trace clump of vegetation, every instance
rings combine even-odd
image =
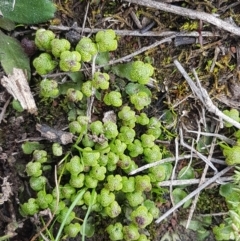
[[[225,144],[220,144],[223,150],[223,153],[226,159],[225,160],[228,165],[234,165],[235,167],[235,172],[233,176],[234,182],[221,185],[219,193],[225,198],[227,204],[228,210],[228,217],[220,225],[213,228],[213,231],[217,240],[239,240],[240,224],[240,211],[239,206],[240,184],[240,170],[239,166],[235,166],[240,163],[240,146],[239,142],[240,138],[240,130],[234,132],[234,135],[237,139],[236,143],[231,147]],[[225,110],[224,113],[233,119],[239,122],[239,111],[235,109]],[[230,128],[233,126],[229,123],[225,123],[226,127]]]
[[[149,116],[144,112],[144,108],[149,106],[151,102],[151,90],[147,87],[154,70],[152,66],[141,61],[134,61],[127,65],[115,66],[115,74],[118,69],[123,69],[125,73],[123,80],[126,84],[126,88],[122,90],[111,80],[109,72],[94,71],[92,78],[84,80],[76,87],[72,85],[60,86],[55,79],[43,79],[40,83],[40,94],[41,98],[50,100],[62,96],[65,104],[71,106],[69,113],[69,130],[77,139],[65,154],[62,147],[59,143],[54,143],[50,152],[36,148],[29,152],[33,154],[33,160],[27,164],[26,172],[30,179],[30,184],[33,190],[37,192],[35,198],[31,197],[27,202],[21,204],[21,212],[23,216],[37,215],[40,211],[49,208],[60,226],[59,231],[56,237],[47,234],[51,240],[59,240],[65,237],[75,237],[80,234],[85,237],[94,235],[95,224],[91,220],[91,215],[97,215],[108,224],[106,230],[109,235],[110,240],[150,240],[151,238],[144,234],[149,225],[158,217],[159,211],[154,201],[155,193],[153,189],[157,187],[157,183],[170,177],[172,166],[168,163],[157,166],[157,170],[161,170],[161,175],[152,168],[140,175],[128,176],[131,171],[142,165],[160,160],[163,155],[163,148],[155,142],[160,138],[162,131],[161,123],[157,118]],[[65,71],[75,72],[79,70],[83,62],[91,63],[102,52],[114,51],[117,47],[117,42],[115,32],[111,30],[99,31],[93,39],[83,37],[75,47],[70,47],[66,39],[56,39],[54,34],[42,29],[36,33],[36,41],[47,41],[47,43],[38,42],[39,49],[47,51],[39,55],[46,55],[50,63],[41,60],[38,66],[38,56],[33,62],[38,74],[48,74],[55,68]],[[73,107],[85,106],[89,97],[100,100],[102,108],[113,112],[113,118],[108,119],[99,114],[97,121],[84,114],[70,115]],[[57,186],[52,190],[47,184],[47,177],[49,173],[49,166],[53,157],[58,157],[62,160],[58,166],[57,177]],[[40,38],[41,33],[48,33],[51,38]],[[87,109],[82,107],[76,113],[87,111]],[[52,225],[57,225],[54,221]]]

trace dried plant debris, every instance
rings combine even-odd
[[[13,74],[9,75],[7,76],[9,77],[4,76],[1,80],[1,82],[2,86],[6,88],[6,89],[14,98],[15,99],[19,101],[23,109],[27,110],[29,113],[33,114],[37,114],[37,109],[36,104],[31,92],[26,76],[23,70],[22,69],[14,68],[13,70]]]
[[[11,185],[8,181],[8,177],[4,177],[3,180],[3,182],[1,186],[2,192],[1,194],[0,192],[0,205],[3,204],[3,203],[8,201],[10,197],[11,196],[13,195]]]
[[[38,130],[41,134],[41,136],[51,141],[52,142],[56,142],[60,143],[64,145],[66,145],[73,142],[73,134],[59,130],[54,129],[45,124],[41,125],[42,124],[37,124],[36,126],[37,132]]]

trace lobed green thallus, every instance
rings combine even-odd
[[[70,87],[64,93],[64,102],[72,108],[82,106],[87,103],[88,98],[96,94],[95,100],[104,111],[112,110],[115,118],[103,119],[96,113],[92,121],[87,115],[77,114],[69,123],[69,131],[75,136],[75,143],[69,147],[69,151],[65,154],[67,147],[63,148],[59,143],[53,143],[52,151],[38,150],[33,151],[33,160],[26,165],[26,172],[30,179],[30,186],[37,192],[36,196],[21,205],[21,212],[24,216],[37,214],[41,210],[49,208],[56,216],[56,221],[60,224],[64,222],[63,235],[73,238],[80,234],[85,235],[86,223],[81,221],[88,210],[97,213],[98,217],[104,219],[108,224],[106,230],[109,235],[110,240],[150,240],[145,229],[159,216],[159,210],[155,204],[154,199],[150,200],[152,189],[157,187],[158,182],[169,178],[172,168],[171,164],[163,164],[134,176],[127,175],[139,166],[160,160],[162,156],[162,147],[157,144],[157,140],[161,137],[162,129],[160,121],[155,117],[151,117],[144,110],[151,102],[151,92],[147,85],[153,73],[154,69],[150,64],[137,60],[126,67],[130,71],[124,79],[126,83],[126,91],[119,88],[112,78],[112,74],[99,71],[94,72],[92,78],[87,77],[78,88]],[[57,68],[61,71],[74,72],[80,70],[84,62],[91,64],[93,60],[101,52],[113,51],[117,49],[117,38],[113,30],[99,31],[93,38],[82,37],[76,47],[70,46],[68,40],[56,38],[55,34],[49,30],[38,29],[35,41],[42,53],[33,62],[36,72],[41,75],[48,74]],[[58,98],[62,94],[58,80],[46,78],[40,82],[40,96],[44,99],[50,99]],[[57,171],[59,186],[51,189],[45,176],[50,173],[43,168],[51,163],[53,158],[63,160]],[[86,190],[80,199],[76,200],[84,189]],[[77,200],[75,209],[70,206]],[[97,197],[93,199],[93,189]],[[79,218],[76,210],[81,210]],[[89,218],[87,225],[91,224]]]

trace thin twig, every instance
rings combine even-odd
[[[224,175],[226,173],[233,168],[233,166],[229,166],[219,172],[211,178],[205,182],[199,187],[192,192],[179,202],[176,205],[170,209],[164,214],[155,221],[157,223],[159,223],[165,219],[186,202],[196,195],[198,193],[208,186],[214,182],[220,177]]]
[[[186,228],[187,230],[189,226],[192,219],[193,214],[196,207],[197,203],[200,193],[200,192],[195,196],[190,209],[187,222],[186,224]],[[199,185],[200,185],[205,181],[207,172],[209,167],[207,163],[206,163],[201,177]],[[209,152],[208,159],[210,161],[212,157],[214,150],[216,141],[216,137],[212,141],[210,150]],[[215,133],[218,133],[219,129],[219,125],[218,124],[215,130]]]
[[[176,174],[176,169],[178,164],[179,156],[179,144],[178,146],[179,142],[178,142],[179,140],[177,136],[175,139],[175,162],[174,167],[172,171],[171,177],[171,181],[173,181],[174,178],[175,180]],[[175,205],[174,200],[172,193],[172,185],[170,185],[169,190],[170,194],[170,198],[173,206]]]
[[[170,157],[151,163],[147,164],[134,170],[129,173],[129,175],[134,175],[145,170],[158,165],[166,163],[175,161],[175,157]],[[194,158],[198,157],[198,155],[192,154],[193,155],[188,155],[180,156],[179,155],[178,160],[188,159],[194,157]],[[225,161],[214,158],[213,159],[212,157],[211,162],[216,163],[222,165],[226,165]]]
[[[158,9],[162,11],[163,11],[179,15],[193,19],[198,19],[209,23],[214,25],[219,28],[232,33],[236,35],[240,36],[240,28],[233,25],[216,17],[212,14],[210,14],[203,12],[189,9],[169,4],[154,1],[144,0],[125,0],[126,2],[133,3],[147,7]]]
[[[171,182],[171,180],[159,182],[158,185],[160,187],[165,187],[163,186],[167,187],[171,185],[174,186],[183,186],[187,185],[187,186],[199,184],[201,180],[202,179],[188,179],[184,180],[172,180]],[[230,182],[234,180],[232,176],[226,176],[228,177],[223,177],[219,178],[218,182],[219,181],[226,182]],[[205,181],[209,180],[211,178],[205,178]]]
[[[210,66],[210,71],[208,72],[213,73],[217,60],[218,56],[220,52],[220,50],[219,46],[216,46],[215,49],[214,53],[214,57],[212,61],[211,68]]]
[[[96,90],[93,86],[92,88],[92,95],[88,98],[87,103],[87,118],[88,116],[90,121],[91,119],[92,109],[95,97]],[[94,57],[93,55],[92,66],[92,79],[94,75],[94,74],[96,70],[96,64],[95,66],[96,60],[97,55],[95,55]]]
[[[193,152],[206,163],[217,173],[218,172],[216,168],[206,157],[196,150],[190,146],[186,143],[184,142],[183,137],[183,132],[181,127],[179,128],[180,140],[180,144],[184,147],[192,151]]]
[[[193,81],[189,76],[182,66],[179,62],[178,60],[174,60],[174,63],[175,65],[188,83],[194,93],[201,101],[204,105],[208,111],[213,113],[221,119],[222,119],[227,122],[228,122],[233,125],[237,128],[240,129],[240,123],[234,120],[223,113],[214,105],[207,92],[203,87],[197,87],[195,83]]]
[[[220,134],[210,133],[204,132],[200,132],[189,130],[185,127],[187,126],[184,126],[184,130],[189,133],[194,133],[199,134],[204,136],[215,137],[231,145],[235,145],[236,143],[237,142]]]
[[[86,23],[86,21],[89,9],[89,3],[90,5],[89,1],[88,1],[85,12],[85,14],[82,26],[81,37],[83,35]]]
[[[4,118],[4,115],[8,106],[10,102],[12,97],[9,97],[7,101],[5,103],[0,114],[0,124]]]
[[[122,36],[132,36],[147,37],[145,36],[152,37],[167,37],[172,35],[175,34],[178,36],[187,37],[199,37],[199,33],[196,31],[188,32],[168,31],[150,31],[143,33],[140,32],[140,30],[120,30],[114,29],[114,31],[117,35]],[[68,31],[73,29],[77,31],[78,32],[91,33],[96,33],[103,30],[105,29],[97,28],[87,28],[77,27],[73,26],[71,27],[60,25],[61,26],[52,25],[48,28],[51,30],[60,31]],[[209,31],[202,31],[201,33],[203,37],[216,37],[220,35],[217,33],[213,33]]]
[[[229,215],[229,212],[218,212],[220,213],[216,213],[204,214],[197,214],[202,217],[216,216],[220,216]]]
[[[139,29],[143,28],[142,27],[142,25],[138,18],[133,10],[131,10],[130,15],[134,22],[136,24]]]

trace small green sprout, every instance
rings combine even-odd
[[[145,92],[141,91],[139,92],[134,94],[130,96],[130,101],[138,111],[143,109],[151,103],[151,96],[150,96]]]
[[[145,161],[149,163],[150,163],[161,160],[162,158],[162,154],[160,149],[159,146],[158,146],[154,144],[152,147],[145,147],[143,151]]]
[[[84,150],[82,154],[82,160],[84,164],[84,165],[89,166],[96,166],[99,158],[100,156],[100,152],[93,152],[91,148],[90,147],[86,147],[85,149],[84,147]]]
[[[122,179],[122,192],[126,193],[130,193],[134,192],[135,188],[135,178],[133,177],[129,177],[123,176]]]
[[[89,97],[93,94],[93,90],[92,81],[89,80],[85,82],[82,84],[82,86],[81,90],[83,94],[87,97]]]
[[[111,204],[104,208],[105,213],[111,218],[116,218],[121,212],[121,208],[117,201],[114,200]]]
[[[228,165],[233,165],[240,164],[240,146],[233,146],[232,148],[228,147],[226,147],[223,149],[223,153],[226,158],[226,160],[225,160]]]
[[[72,195],[74,195],[76,193],[76,189],[73,187],[68,183],[65,184],[65,185],[61,187],[61,193],[63,197],[63,198],[70,199]]]
[[[123,229],[123,239],[126,241],[128,241],[137,240],[140,236],[138,229],[138,227],[134,224],[132,223],[127,226],[124,226]]]
[[[142,154],[143,152],[143,148],[140,140],[136,139],[135,140],[127,145],[127,149],[129,150],[129,155],[132,157],[136,157]]]
[[[154,69],[151,65],[147,63],[143,63],[142,61],[135,61],[134,63],[133,61],[131,68],[130,77],[133,82],[138,82],[138,83],[143,85],[148,84],[151,76],[153,75]]]
[[[131,120],[136,120],[135,111],[131,110],[132,109],[128,106],[125,106],[121,109],[122,110],[118,112],[118,117],[122,120],[126,122],[130,121]]]
[[[41,50],[47,50],[47,51],[51,50],[51,41],[55,38],[55,34],[50,30],[46,30],[41,28],[36,31],[35,42],[36,46]]]
[[[43,79],[40,84],[40,95],[45,98],[56,98],[59,94],[58,84],[57,81],[50,79],[52,80],[48,79]]]
[[[234,120],[238,122],[240,121],[239,112],[237,109],[231,109],[230,111],[228,110],[224,110],[223,113]],[[232,127],[233,125],[227,122],[224,123],[225,127]]]
[[[90,129],[93,134],[98,135],[103,134],[104,132],[103,123],[100,121],[99,120],[92,122],[90,125]]]
[[[44,150],[35,150],[33,153],[33,158],[34,160],[39,162],[41,163],[45,163],[47,160],[47,152]]]
[[[131,193],[126,193],[126,198],[128,202],[131,207],[136,207],[144,202],[144,199],[143,192],[139,191],[140,192],[135,191]]]
[[[84,186],[85,177],[86,176],[82,173],[76,175],[73,171],[71,174],[71,179],[70,177],[69,183],[72,187],[76,188],[80,188]],[[73,196],[72,194],[71,198]]]
[[[108,189],[104,188],[102,188],[99,195],[98,196],[98,202],[100,202],[100,203],[103,207],[107,207],[108,206],[114,201],[115,201],[115,197],[114,193],[109,191]]]
[[[61,70],[67,72],[67,71],[74,72],[79,71],[81,67],[81,62],[80,64],[81,59],[81,55],[76,51],[63,51],[60,56],[60,60],[59,65]]]
[[[113,174],[107,176],[107,182],[105,186],[108,190],[113,191],[118,191],[122,189],[122,178],[119,174],[115,175],[111,175]]]
[[[64,231],[66,235],[67,235],[71,238],[75,238],[80,232],[81,228],[81,225],[78,223],[70,223],[70,224],[64,227]]]
[[[118,222],[114,224],[110,224],[107,228],[106,230],[109,235],[110,240],[115,241],[119,240],[123,240],[123,231],[122,233],[123,225],[119,222]]]
[[[60,56],[62,52],[70,50],[70,48],[71,46],[69,41],[65,39],[54,39],[51,41],[51,45],[52,53],[55,57],[60,57]]]
[[[26,166],[26,171],[28,176],[39,177],[42,173],[41,163],[39,162],[31,162],[33,161],[29,162],[28,163]]]
[[[77,175],[84,170],[83,164],[81,163],[81,159],[80,157],[75,155],[75,157],[74,155],[66,165],[66,170],[70,172],[72,176],[73,175],[75,176]]]
[[[102,52],[113,51],[117,49],[117,44],[116,35],[114,31],[110,29],[103,31],[99,31],[96,35],[96,37],[95,37],[99,52]]]
[[[136,134],[135,130],[127,126],[122,126],[120,129],[120,133],[118,135],[118,139],[128,145],[128,144],[132,143],[134,139]]]
[[[29,201],[28,202],[21,205],[21,207],[20,212],[21,212],[23,216],[32,215],[33,215],[37,213],[38,213],[39,209],[39,207],[36,200],[37,199],[31,198],[27,200]]]
[[[123,154],[127,147],[126,143],[121,141],[122,140],[116,139],[112,142],[111,142],[109,146],[110,146],[111,151],[117,154],[118,155]]]
[[[13,109],[17,111],[18,112],[23,112],[24,110],[22,106],[19,101],[14,99],[12,102],[12,105]]]
[[[150,148],[154,146],[155,137],[153,135],[143,134],[141,136],[141,140],[143,148],[147,148],[146,147]]]
[[[109,80],[110,78],[108,74],[107,73],[95,72],[93,78],[92,82],[92,86],[97,89],[100,89],[105,90],[109,88]]]
[[[89,38],[87,37],[83,37],[78,43],[75,50],[79,52],[81,54],[82,60],[82,61],[86,62],[90,62],[93,56],[97,54],[97,47],[95,43]]]
[[[54,156],[62,156],[63,155],[63,151],[62,146],[58,143],[53,143],[52,147],[52,151]]]
[[[43,53],[38,56],[40,57],[38,57],[33,60],[33,66],[35,67],[36,71],[39,75],[45,75],[49,73],[55,69],[57,65],[57,62],[53,60],[51,55],[47,53]]]
[[[149,176],[147,175],[141,175],[143,176],[137,175],[135,178],[135,189],[138,193],[138,191],[147,192],[151,191],[152,187],[151,180]]]
[[[149,213],[147,208],[143,205],[138,207],[131,213],[131,219],[134,224],[138,227],[143,229],[144,228],[150,224],[153,220],[153,216]]]
[[[36,176],[31,176],[30,180],[29,181],[31,187],[34,191],[38,191],[42,190],[47,182],[47,178],[45,176],[41,176],[35,177]]]
[[[73,88],[70,88],[67,90],[66,97],[69,101],[77,103],[77,102],[81,101],[83,97],[83,93],[79,90],[77,90]]]
[[[158,207],[156,206],[155,202],[149,199],[148,199],[144,201],[143,205],[147,208],[149,213],[153,216],[154,219],[157,219],[159,217],[160,211]]]
[[[145,125],[144,126],[149,124],[149,119],[146,113],[140,113],[140,115],[136,116],[136,122],[141,125]]]
[[[82,128],[81,124],[77,121],[73,121],[69,123],[69,129],[72,134],[80,134],[82,132]]]
[[[106,138],[108,139],[112,139],[116,137],[117,137],[118,133],[118,129],[116,124],[115,123],[111,121],[108,121],[104,123],[104,133]]]
[[[47,209],[49,205],[53,200],[53,196],[50,194],[45,194],[47,193],[43,190],[40,190],[37,194],[37,200],[36,198],[37,203],[41,209]]]
[[[90,176],[98,180],[99,181],[101,181],[105,179],[105,175],[107,171],[106,167],[98,165],[97,165],[93,167],[92,168],[89,173]]]
[[[67,215],[67,218],[66,219],[65,224],[68,225],[74,220],[75,216],[75,212],[71,211],[69,215],[68,214],[68,217],[67,214],[69,209],[68,207],[64,207],[60,212],[57,217],[57,221],[60,223],[62,223],[65,218]]]
[[[116,91],[111,91],[108,93],[106,93],[103,100],[106,105],[110,105],[115,107],[119,107],[122,106],[122,97],[120,92]]]

